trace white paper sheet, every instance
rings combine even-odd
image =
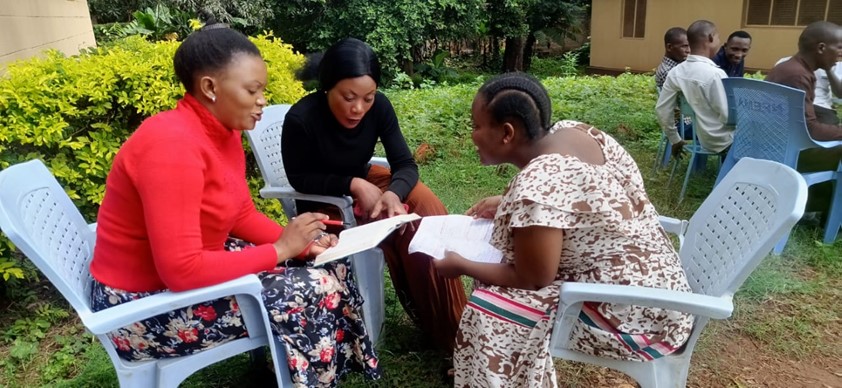
[[[475,219],[469,216],[461,215],[448,215],[446,216],[430,216],[422,218],[420,225],[408,249],[410,253],[421,252],[437,259],[442,259],[446,250],[455,252],[472,261],[490,263],[500,263],[503,254],[489,243],[493,230],[493,221],[485,219]]]
[[[402,224],[420,219],[421,217],[413,213],[380,220],[352,228],[344,230],[339,234],[339,241],[336,246],[326,250],[317,256],[314,265],[319,265],[369,249],[373,248],[377,245],[390,234],[399,228]]]

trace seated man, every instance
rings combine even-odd
[[[815,103],[816,76],[814,72],[819,69],[824,70],[831,82],[836,79],[831,70],[842,54],[842,28],[830,22],[815,22],[804,29],[799,37],[797,53],[789,59],[778,64],[767,74],[766,81],[777,83],[805,91],[805,117],[808,130],[812,138],[816,140],[842,140],[842,127],[822,122],[817,119]]]
[[[721,79],[727,77],[724,71],[714,64],[710,58],[714,55],[720,43],[716,27],[711,21],[697,20],[687,29],[687,33],[691,52],[686,61],[677,65],[668,73],[656,106],[657,118],[662,129],[672,144],[672,154],[679,157],[683,152],[684,141],[676,129],[673,111],[678,102],[679,95],[684,98],[697,115],[694,125],[701,146],[710,151],[724,153],[733,142],[733,128],[726,126],[728,111],[727,101]]]
[[[838,61],[829,73],[820,68],[814,71],[816,79],[814,92],[815,96],[813,102],[816,119],[822,123],[834,125],[839,125],[840,121],[837,112],[833,107],[834,100],[842,96],[842,62]],[[780,59],[775,65],[776,66],[788,60],[793,57],[789,56]]]
[[[751,38],[750,34],[744,31],[734,31],[728,38],[728,39],[713,58],[713,62],[725,71],[728,77],[744,77],[744,68],[745,58],[750,50],[751,46]]]
[[[808,132],[813,139],[821,141],[842,140],[842,127],[818,120],[815,102],[816,76],[814,72],[822,68],[829,77],[836,78],[831,70],[842,55],[842,28],[832,23],[821,21],[808,25],[802,32],[798,41],[798,52],[789,59],[778,64],[767,74],[766,81],[777,83],[805,91],[805,119]],[[828,148],[812,148],[800,152],[797,170],[801,172],[809,172],[835,170],[842,157],[842,147]],[[831,181],[811,186],[807,208],[808,213],[817,213],[826,212],[830,201],[832,186]]]
[[[667,30],[664,36],[665,53],[663,58],[655,73],[655,79],[656,87],[660,90],[662,87],[669,70],[686,59],[690,53],[689,43],[687,37],[687,33],[685,29],[680,27],[674,27]]]

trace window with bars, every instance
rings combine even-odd
[[[828,21],[838,24],[842,24],[842,0],[747,0],[745,25],[776,26],[805,26],[816,21]]]
[[[647,0],[624,0],[623,25],[623,37],[628,38],[643,38],[645,29],[646,17],[646,10]]]

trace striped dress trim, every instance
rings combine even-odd
[[[652,335],[633,335],[620,332],[613,326],[589,303],[584,303],[578,319],[587,325],[611,333],[628,350],[639,355],[644,359],[650,361],[664,356],[674,352],[676,349],[664,341],[652,343]]]
[[[472,294],[467,304],[476,310],[501,320],[506,321],[521,326],[532,328],[542,319],[548,319],[546,312],[542,311],[518,302],[499,294],[491,292],[485,289],[477,289]]]

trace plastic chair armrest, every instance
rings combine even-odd
[[[832,148],[840,146],[842,146],[842,141],[837,140],[833,141],[821,141],[813,140],[813,143],[822,148]]]
[[[259,299],[262,289],[262,285],[257,276],[252,273],[239,278],[215,285],[182,292],[164,292],[125,303],[100,311],[87,314],[79,314],[83,323],[94,335],[102,335],[141,320],[191,305],[232,295],[243,294],[250,294]]]
[[[733,309],[733,301],[731,296],[716,297],[686,292],[635,286],[570,282],[565,282],[560,289],[560,313],[575,304],[583,302],[597,302],[634,305],[660,308],[718,319],[725,319],[731,316]]]
[[[88,225],[89,230],[95,233],[96,233],[97,227],[97,223],[92,223]]]
[[[390,168],[390,165],[387,159],[383,157],[372,157],[369,163],[373,165],[376,165],[387,168]]]
[[[336,206],[341,209],[352,206],[353,202],[351,198],[346,196],[340,197],[300,193],[291,188],[287,188],[266,186],[259,191],[260,196],[263,198],[276,198],[274,199],[286,198],[311,201],[324,203]]]
[[[684,220],[680,220],[672,217],[660,216],[659,221],[661,225],[665,230],[666,232],[680,236],[683,236],[685,233],[688,225],[688,221]]]

